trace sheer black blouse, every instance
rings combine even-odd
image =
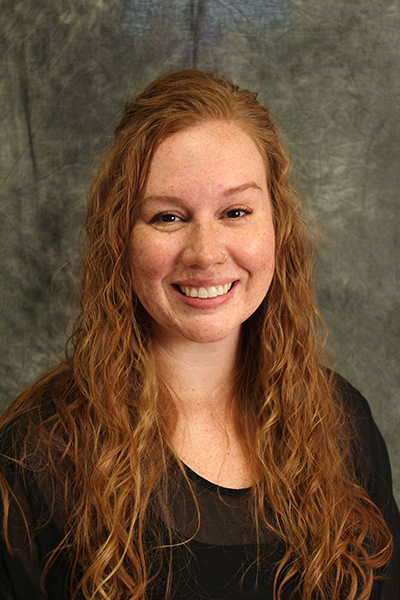
[[[173,558],[172,598],[179,600],[222,600],[226,599],[251,600],[272,600],[273,581],[276,565],[282,551],[273,539],[265,538],[257,561],[256,535],[248,511],[248,490],[228,489],[212,484],[186,467],[187,475],[194,489],[201,516],[200,529],[189,544],[175,547]],[[45,579],[45,592],[40,582],[45,558],[58,544],[62,538],[62,518],[52,506],[54,497],[51,486],[43,473],[27,472],[22,479],[18,469],[8,457],[16,455],[11,432],[1,437],[0,456],[1,471],[14,490],[21,507],[12,503],[9,520],[9,537],[15,552],[8,552],[2,535],[0,541],[0,600],[70,600],[70,570],[67,555],[60,554],[51,566]],[[372,417],[368,404],[361,394],[339,376],[338,383],[345,407],[355,423],[359,435],[356,450],[360,476],[371,498],[381,511],[393,535],[395,548],[391,561],[386,569],[384,578],[375,582],[370,600],[400,600],[400,522],[398,509],[393,498],[390,466],[385,443]],[[197,524],[196,509],[185,479],[182,474],[179,483],[170,493],[172,524],[176,541],[184,540],[195,532]],[[165,578],[162,573],[148,591],[148,599],[159,600],[165,597]],[[288,587],[282,596],[288,600],[293,589]],[[28,535],[22,513],[30,527]]]

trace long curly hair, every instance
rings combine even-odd
[[[290,162],[268,110],[259,103],[255,94],[239,88],[221,76],[193,69],[185,69],[159,78],[127,105],[113,141],[95,177],[89,194],[79,316],[74,326],[65,361],[24,392],[2,418],[8,426],[17,419],[27,424],[21,462],[43,464],[64,491],[65,535],[59,549],[70,548],[79,577],[74,592],[87,600],[143,599],[152,574],[156,548],[161,558],[172,544],[158,531],[150,510],[173,455],[170,440],[174,417],[166,399],[167,393],[157,375],[147,315],[136,296],[130,276],[127,248],[138,204],[143,197],[152,157],[159,142],[166,136],[212,119],[240,125],[254,140],[265,162],[276,237],[276,266],[272,284],[261,306],[243,325],[234,407],[237,429],[247,453],[254,476],[253,496],[254,518],[258,527],[268,527],[286,548],[275,574],[275,597],[279,599],[287,582],[299,578],[301,599],[368,600],[375,570],[389,561],[391,546],[390,535],[381,515],[356,481],[348,426],[330,371],[322,365],[323,347],[316,334],[320,318],[313,300],[311,245],[299,201],[289,182]],[[55,411],[37,418],[37,406],[50,385]]]

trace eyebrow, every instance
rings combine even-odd
[[[225,198],[229,197],[237,193],[239,193],[251,188],[257,189],[262,191],[262,188],[256,183],[252,181],[232,188],[227,189],[222,195]]]
[[[229,188],[222,193],[222,198],[228,198],[233,195],[246,191],[248,189],[252,189],[263,190],[257,183],[253,182],[249,182],[244,184],[230,188]],[[175,196],[161,195],[150,195],[142,199],[142,204],[149,200],[168,201],[173,201],[182,202],[181,198]]]

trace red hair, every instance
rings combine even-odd
[[[17,416],[25,422],[25,452],[21,460],[40,461],[60,483],[64,493],[66,521],[63,547],[69,547],[83,575],[76,590],[87,600],[120,598],[129,592],[131,599],[143,599],[149,580],[146,539],[150,536],[155,547],[164,545],[149,516],[149,507],[172,455],[169,440],[172,418],[165,407],[165,391],[157,376],[146,314],[135,295],[128,266],[127,247],[138,204],[142,197],[155,147],[165,136],[211,119],[237,124],[252,136],[264,159],[273,211],[276,240],[276,269],[271,287],[261,306],[243,326],[241,364],[237,374],[235,406],[237,427],[254,470],[254,518],[259,527],[268,526],[287,548],[276,573],[275,592],[278,599],[285,582],[300,574],[302,599],[339,600],[345,592],[347,600],[368,600],[375,570],[387,562],[390,555],[390,535],[381,515],[355,480],[349,440],[349,430],[330,372],[321,365],[322,349],[315,332],[320,319],[313,300],[310,244],[298,199],[289,182],[290,162],[268,110],[257,102],[256,94],[240,89],[222,77],[189,68],[164,76],[149,85],[139,96],[127,104],[113,142],[96,175],[89,194],[84,265],[80,294],[81,310],[70,341],[70,350],[65,361],[22,394],[1,420],[9,425]],[[51,380],[56,413],[38,421],[35,417],[42,395]],[[267,517],[272,508],[274,521]]]

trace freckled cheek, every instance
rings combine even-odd
[[[250,273],[256,275],[262,272],[273,275],[275,265],[275,244],[274,237],[270,236],[261,240],[248,243],[245,247],[246,249],[245,255],[243,255],[244,261]]]
[[[133,238],[131,242],[130,251],[130,264],[133,280],[137,283],[139,279],[143,281],[153,281],[157,279],[162,279],[168,272],[171,262],[166,251],[165,244],[161,247],[155,243],[149,243],[149,240],[144,240],[140,238]]]

